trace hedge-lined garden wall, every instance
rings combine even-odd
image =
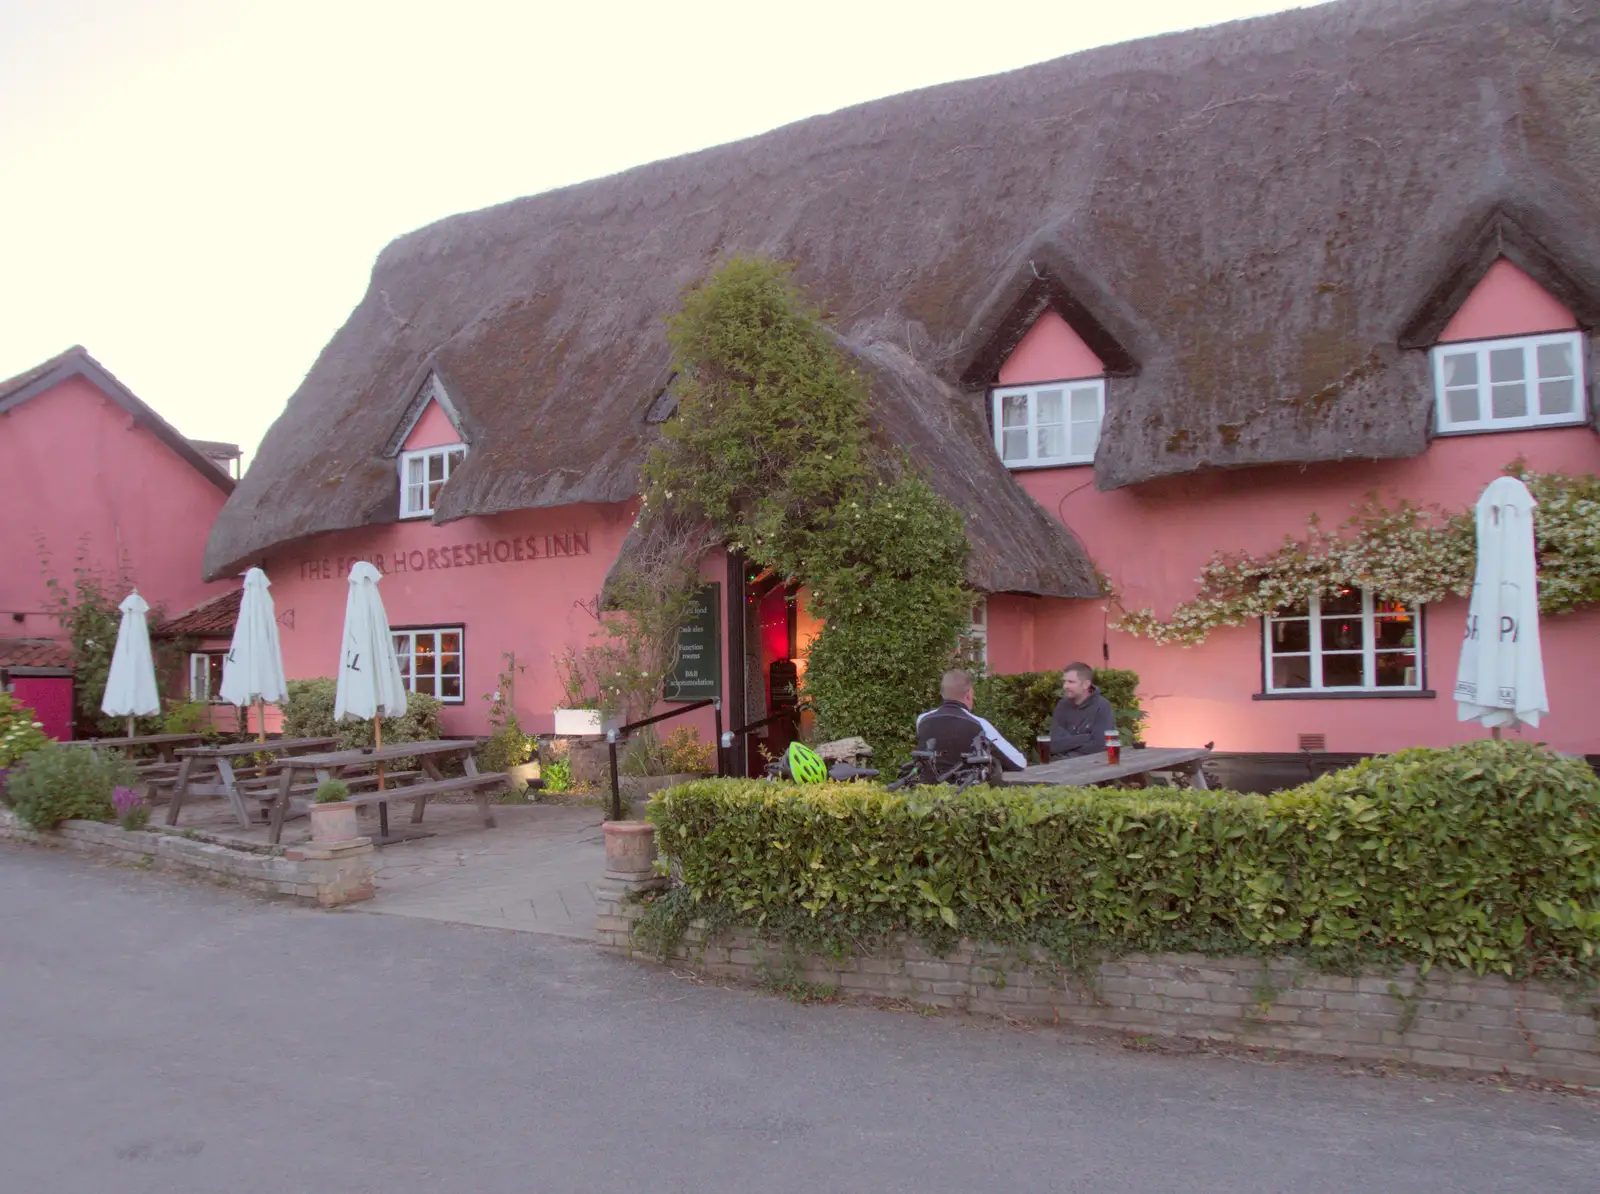
[[[1221,955],[1292,953],[1334,968],[1373,963],[1448,964],[1481,973],[1593,976],[1600,937],[1600,782],[1586,764],[1522,743],[1483,742],[1444,750],[1413,750],[1373,760],[1272,797],[1178,790],[991,788],[890,793],[868,784],[800,786],[728,779],[691,783],[661,794],[650,805],[661,857],[674,882],[641,920],[640,932],[665,948],[696,918],[840,953],[902,931],[944,948],[961,938],[1038,946],[1081,962],[1133,952],[1182,951]]]

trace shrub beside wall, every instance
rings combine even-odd
[[[699,781],[670,790],[651,802],[661,856],[680,886],[659,902],[658,918],[697,915],[839,950],[903,930],[947,946],[958,936],[1001,942],[1032,942],[1074,956],[1183,950],[1214,954],[1299,953],[1332,965],[1370,961],[1448,963],[1482,973],[1594,973],[1600,934],[1600,782],[1586,765],[1522,743],[1485,742],[1444,750],[1413,750],[1374,760],[1271,797],[1177,790],[979,788],[957,796],[945,788],[894,794],[869,785],[796,786],[733,780]]]
[[[134,768],[120,753],[83,746],[51,742],[24,757],[7,775],[7,794],[10,804],[27,827],[36,830],[53,829],[67,819],[111,821],[115,816],[112,798],[115,788],[135,783]]]
[[[286,681],[288,696],[282,707],[282,733],[285,738],[314,737],[336,737],[339,749],[352,749],[373,744],[372,724],[361,720],[335,721],[336,681],[330,677]],[[406,714],[399,718],[384,718],[382,731],[385,744],[437,739],[440,735],[439,714],[442,704],[437,698],[423,694],[408,693]]]

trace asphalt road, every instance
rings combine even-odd
[[[0,844],[0,1188],[18,1194],[254,1194],[657,1192],[1230,1191],[1584,1191],[1600,1189],[1600,1103],[1450,1081],[1345,1075],[1333,1067],[1145,1054],[1059,1035],[876,1010],[800,1006],[770,995],[718,989],[600,956],[580,943],[391,917],[294,909],[199,885]]]

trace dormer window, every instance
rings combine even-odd
[[[438,493],[466,454],[466,445],[455,444],[403,452],[400,456],[401,495],[400,518],[415,518],[431,516],[435,510]]]
[[[1444,433],[1483,432],[1581,424],[1587,421],[1580,332],[1559,333],[1437,345],[1433,350],[1438,432]]]
[[[1087,464],[1093,463],[1104,412],[1105,378],[1093,378],[1083,380],[997,387],[993,390],[993,423],[995,444],[1003,462],[1012,469]]]

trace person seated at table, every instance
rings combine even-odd
[[[918,716],[916,726],[916,746],[926,750],[930,742],[935,753],[937,773],[944,774],[959,764],[965,754],[971,751],[977,736],[986,737],[1002,770],[1011,771],[1022,770],[1026,765],[1026,758],[1001,735],[991,723],[973,713],[973,679],[965,670],[950,670],[941,677],[941,705]]]
[[[1056,705],[1052,720],[1050,747],[1052,760],[1092,755],[1105,751],[1105,735],[1116,728],[1112,706],[1095,685],[1093,668],[1082,662],[1072,662],[1063,672],[1063,696]]]

